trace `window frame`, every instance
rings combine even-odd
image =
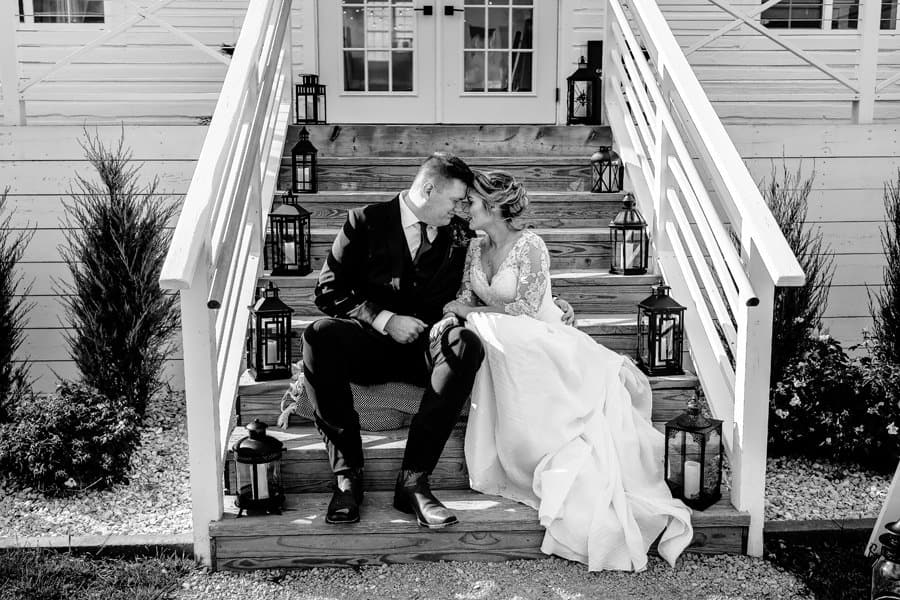
[[[18,0],[17,10],[19,11],[18,30],[69,30],[80,31],[91,30],[100,31],[108,29],[112,21],[111,16],[118,15],[121,3],[113,0],[103,0],[103,22],[83,23],[62,22],[58,23],[48,22],[35,22],[34,17],[34,0]]]
[[[803,28],[783,27],[777,27],[773,28],[763,23],[763,16],[764,12],[758,15],[760,25],[771,31],[776,32],[780,35],[787,33],[791,35],[813,35],[828,31],[840,32],[848,34],[858,35],[858,16],[857,23],[857,28],[852,28],[836,29],[832,27],[834,11],[834,0],[822,0],[822,14],[820,27]],[[900,30],[900,10],[897,5],[899,0],[891,0],[894,4],[894,14],[892,27],[885,29],[880,29],[880,31],[896,31]],[[761,0],[761,4],[765,3],[765,0]]]

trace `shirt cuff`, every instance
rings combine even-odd
[[[384,329],[390,319],[396,313],[386,310],[382,310],[375,318],[372,324],[373,328],[380,333],[384,335],[385,333]]]

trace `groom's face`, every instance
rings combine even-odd
[[[426,183],[424,189],[426,200],[423,206],[423,220],[431,225],[440,226],[449,224],[457,209],[458,205],[466,201],[467,185],[458,179],[445,179],[447,180]]]

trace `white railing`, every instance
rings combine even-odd
[[[210,564],[209,523],[223,516],[222,462],[227,441],[229,419],[236,396],[248,317],[247,307],[252,301],[257,279],[265,222],[275,189],[291,107],[290,0],[251,1],[185,201],[160,278],[161,287],[180,291],[189,446],[195,556]]]
[[[656,3],[651,0],[606,0],[607,25],[604,48],[604,106],[614,138],[652,229],[654,251],[664,277],[675,297],[687,305],[685,327],[698,376],[715,417],[723,420],[723,436],[732,471],[731,501],[738,509],[749,512],[751,519],[747,551],[754,556],[762,553],[769,384],[774,287],[803,285],[804,275],[740,157],[705,94]],[[738,235],[739,251],[729,229]]]

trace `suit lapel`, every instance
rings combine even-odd
[[[408,252],[405,234],[404,235],[399,204],[400,200],[399,195],[389,202],[387,226],[387,241],[391,265],[391,276],[398,279],[401,277],[404,269],[405,260],[408,256]]]

